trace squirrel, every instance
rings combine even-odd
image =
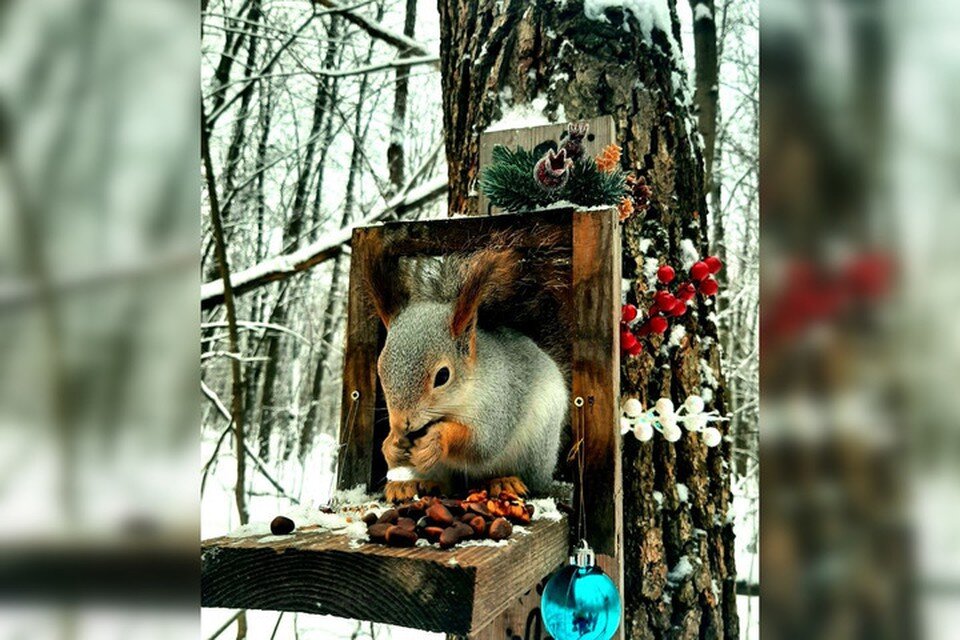
[[[505,491],[520,495],[545,492],[551,483],[568,410],[567,380],[556,362],[528,336],[502,324],[483,326],[485,317],[495,318],[515,291],[520,269],[520,253],[515,249],[487,248],[459,258],[447,257],[433,273],[420,264],[412,282],[405,282],[398,258],[385,251],[374,258],[365,283],[374,307],[388,332],[376,365],[387,405],[390,429],[381,447],[389,469],[385,493],[388,500],[401,501],[436,490],[447,494],[458,481],[470,488],[486,486],[492,495]]]

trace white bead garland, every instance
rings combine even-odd
[[[717,422],[727,420],[715,411],[704,412],[706,401],[698,395],[691,395],[686,398],[679,410],[675,410],[672,399],[664,397],[657,400],[652,410],[644,411],[641,402],[636,398],[628,398],[622,401],[620,424],[622,435],[631,432],[640,442],[646,442],[652,439],[655,430],[660,432],[668,442],[677,442],[682,436],[681,426],[690,432],[699,434],[707,447],[715,447],[722,442],[722,433],[716,427],[710,426],[710,422]]]

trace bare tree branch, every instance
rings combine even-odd
[[[224,237],[211,155],[209,147],[210,130],[202,123],[208,122],[204,116],[205,110],[201,100],[201,152],[207,186],[210,215],[216,247],[216,254],[223,286],[223,300],[227,314],[230,352],[239,353],[239,342],[232,288],[230,282],[230,273]],[[231,359],[232,391],[232,415],[236,445],[237,471],[235,490],[235,499],[241,525],[247,523],[248,519],[245,490],[245,472],[243,408],[243,387],[241,363],[236,359]]]
[[[268,283],[285,279],[297,273],[305,271],[340,254],[344,244],[349,243],[353,229],[352,225],[333,232],[325,234],[321,239],[290,253],[277,256],[231,275],[230,281],[236,296]],[[440,176],[417,188],[410,188],[358,223],[358,227],[381,221],[396,211],[425,205],[446,193],[447,181],[445,176]],[[201,308],[206,309],[212,308],[224,302],[224,281],[217,280],[203,284],[201,288]]]
[[[388,43],[403,52],[425,56],[432,54],[426,46],[409,37],[385,28],[376,22],[364,16],[353,12],[349,9],[344,7],[334,0],[314,0],[315,4],[340,12],[344,18],[364,30],[373,37]]]

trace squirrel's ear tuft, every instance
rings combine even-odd
[[[474,254],[465,262],[462,274],[462,282],[454,306],[454,310],[451,320],[451,332],[454,338],[460,337],[467,328],[474,324],[481,306],[507,299],[513,291],[519,272],[520,253],[513,249],[485,249]]]
[[[378,315],[385,326],[389,327],[391,321],[407,303],[409,299],[409,292],[400,273],[399,264],[399,257],[388,250],[376,249],[365,244],[360,251],[355,251],[354,259],[363,260],[367,265],[365,272],[364,285],[371,298]]]

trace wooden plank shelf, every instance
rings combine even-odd
[[[568,560],[568,526],[565,518],[557,521],[539,519],[526,528],[527,534],[516,532],[505,546],[472,546],[443,550],[433,547],[394,548],[374,543],[353,544],[347,536],[325,531],[300,531],[283,538],[254,536],[241,538],[223,537],[204,541],[201,546],[201,606],[302,612],[365,620],[457,635],[472,635],[482,630],[542,578]]]

